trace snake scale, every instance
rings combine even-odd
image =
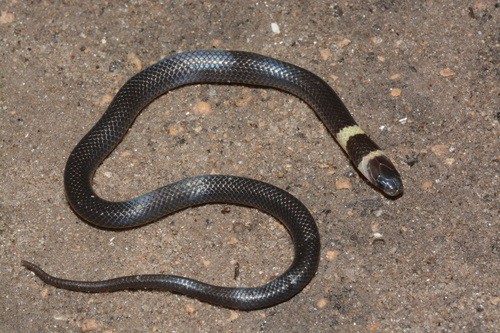
[[[70,155],[65,168],[64,183],[67,198],[71,206],[80,217],[96,226],[109,229],[124,229],[144,225],[184,208],[211,203],[227,203],[254,207],[273,216],[285,225],[292,238],[294,246],[294,261],[283,274],[261,286],[245,288],[220,287],[183,277],[171,275],[141,275],[120,277],[101,281],[76,281],[57,278],[46,273],[36,265],[26,261],[21,262],[46,283],[61,288],[83,292],[100,292],[130,289],[148,289],[169,291],[179,293],[220,306],[244,310],[258,309],[272,306],[290,299],[307,285],[317,271],[320,253],[319,233],[314,220],[307,208],[291,194],[267,183],[247,178],[223,175],[205,175],[179,181],[130,200],[119,202],[111,202],[99,197],[92,189],[92,180],[96,170],[102,162],[121,141],[139,113],[157,97],[177,87],[198,83],[242,84],[275,88],[292,94],[307,102],[347,154],[353,163],[369,182],[388,196],[399,196],[403,191],[401,177],[394,166],[375,143],[362,131],[340,99],[327,83],[313,73],[291,64],[253,53],[237,51],[208,50],[182,53],[164,59],[133,76],[118,92],[102,117],[77,145]]]

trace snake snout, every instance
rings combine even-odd
[[[368,172],[370,176],[369,179],[374,185],[382,191],[389,196],[393,197],[401,195],[403,193],[404,189],[401,177],[392,163],[387,157],[381,155],[373,158],[368,164]]]

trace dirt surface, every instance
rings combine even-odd
[[[389,332],[492,332],[499,327],[499,201],[498,2],[492,1],[239,1],[183,1],[157,2],[26,1],[6,0],[0,3],[1,66],[0,75],[2,174],[1,181],[0,332],[284,332]],[[289,301],[268,309],[246,312],[224,309],[166,292],[123,292],[87,295],[47,286],[20,265],[21,258],[33,261],[59,277],[93,280],[138,273],[172,273],[226,286],[261,285],[287,268],[293,255],[288,233],[278,222],[255,210],[227,205],[214,205],[185,210],[144,227],[123,232],[99,230],[79,219],[66,203],[62,181],[66,159],[74,146],[101,116],[113,95],[132,74],[168,55],[184,51],[214,48],[253,51],[291,62],[315,72],[335,88],[365,131],[388,152],[402,173],[406,191],[400,199],[390,200],[377,192],[361,178],[309,107],[293,96],[273,90],[234,86],[197,85],[178,89],[160,98],[141,114],[122,143],[100,167],[95,178],[95,188],[104,197],[115,200],[129,198],[182,178],[209,173],[233,174],[259,179],[289,190],[308,207],[316,219],[322,238],[322,255],[317,275],[305,290]]]

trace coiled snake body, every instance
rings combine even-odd
[[[119,91],[102,117],[77,145],[70,155],[65,169],[64,182],[68,200],[76,213],[93,225],[111,229],[121,229],[140,226],[187,207],[210,203],[230,203],[253,207],[268,213],[278,219],[285,225],[293,239],[295,258],[286,272],[263,286],[252,288],[233,288],[214,286],[184,277],[168,275],[144,275],[121,277],[109,280],[88,282],[60,279],[45,273],[41,268],[27,261],[21,262],[45,282],[56,287],[85,292],[98,292],[131,289],[148,289],[165,290],[180,293],[221,306],[247,310],[268,307],[287,300],[304,288],[314,276],[318,267],[320,248],[319,234],[313,218],[305,206],[289,193],[269,184],[246,178],[222,175],[206,175],[180,181],[136,198],[121,202],[111,202],[100,198],[92,189],[91,182],[96,169],[122,139],[138,114],[155,98],[176,87],[196,83],[234,83],[277,88],[297,96],[309,104],[366,179],[389,196],[400,195],[403,190],[401,179],[394,166],[378,147],[358,126],[336,93],[319,77],[300,67],[260,55],[246,52],[210,50],[183,53],[164,59],[132,77]]]

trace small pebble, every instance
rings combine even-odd
[[[343,39],[336,44],[338,48],[343,48],[349,45],[350,43],[351,45],[351,40],[350,40],[346,38]]]
[[[211,265],[211,261],[209,260],[202,260],[203,265],[206,267],[210,266]]]
[[[237,100],[236,100],[235,104],[238,108],[239,107],[247,106],[250,101],[252,100],[252,96],[251,95],[247,95],[242,97]]]
[[[401,95],[401,90],[402,89],[392,88],[390,94],[391,96],[396,97]]]
[[[280,33],[280,29],[278,24],[274,22],[272,24],[271,22],[271,27],[272,31],[274,34],[278,34]]]
[[[380,62],[385,62],[386,58],[382,56],[377,56],[377,60]]]
[[[473,4],[473,8],[476,9],[482,10],[486,9],[488,5],[484,2],[479,1]]]
[[[212,42],[212,46],[216,48],[219,48],[222,43],[222,41],[218,39],[213,39]]]
[[[423,189],[428,192],[430,192],[431,191],[433,187],[433,183],[429,180],[424,180],[421,185],[422,189]]]
[[[332,52],[330,50],[326,49],[321,49],[319,50],[321,58],[326,61],[327,60],[331,58],[332,54]]]
[[[252,151],[256,153],[261,151],[263,150],[263,146],[261,145],[256,145],[258,146],[254,146],[252,149]]]
[[[140,72],[142,69],[142,63],[135,53],[132,52],[127,55],[127,60],[134,65],[136,72]]]
[[[454,164],[455,163],[455,159],[453,158],[446,158],[445,160],[445,164],[450,165],[450,166]]]
[[[43,288],[45,289],[42,289],[41,293],[39,294],[41,294],[41,298],[43,299],[47,297],[48,293],[48,289],[47,288]]]
[[[83,332],[87,332],[96,330],[98,329],[97,322],[95,319],[84,319],[81,326],[81,331]]]
[[[96,100],[96,104],[100,106],[106,106],[110,104],[114,97],[109,94],[104,94],[97,102]]]
[[[244,224],[240,222],[236,222],[232,227],[232,230],[236,233],[241,233],[245,231],[246,229],[245,225]]]
[[[332,80],[337,81],[339,77],[333,74],[330,74],[330,78],[332,78]]]
[[[391,74],[390,79],[394,80],[400,78],[401,75],[398,73],[392,75]]]
[[[450,69],[449,68],[445,68],[445,69],[440,70],[439,74],[444,77],[450,77],[455,75],[456,73]]]
[[[238,243],[239,242],[237,238],[235,237],[230,237],[229,241],[228,239],[228,244],[233,245]]]
[[[340,251],[336,250],[330,250],[329,251],[328,250],[326,254],[326,258],[329,262],[330,261],[336,260],[335,259],[340,253]]]
[[[370,39],[373,45],[374,44],[378,44],[382,43],[383,39],[380,37],[375,36]]]
[[[239,319],[239,313],[237,311],[231,310],[230,313],[230,315],[228,319],[229,322],[236,320],[238,317]]]
[[[201,115],[208,115],[212,114],[212,109],[210,104],[206,102],[201,101],[197,103],[196,103],[193,109],[194,114]]]
[[[191,315],[195,313],[196,311],[195,307],[191,305],[187,305],[185,308],[187,313]]]
[[[335,189],[338,190],[351,190],[352,188],[352,186],[349,179],[347,178],[340,178],[335,181]]]
[[[328,305],[328,300],[326,298],[322,298],[317,301],[316,306],[321,309],[326,307],[327,303]]]
[[[0,24],[6,24],[11,23],[15,21],[15,15],[12,13],[5,11],[0,11]]]
[[[431,151],[438,156],[442,156],[443,155],[448,154],[449,150],[448,146],[444,144],[439,144],[431,147]]]
[[[495,297],[490,299],[490,303],[495,306],[498,306],[496,305],[500,304],[500,297]]]
[[[375,323],[368,327],[368,331],[373,332],[371,331],[375,331],[381,326],[381,322],[375,322]]]
[[[169,134],[174,136],[182,133],[186,130],[181,126],[183,125],[177,124],[173,124],[168,130]]]
[[[128,157],[132,155],[132,151],[128,150],[123,151],[120,155],[120,157]]]

